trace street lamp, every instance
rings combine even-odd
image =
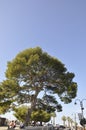
[[[83,105],[83,101],[86,100],[86,99],[81,99],[83,100],[77,99],[76,99],[74,104],[76,105],[78,100],[80,102],[81,112],[81,117],[79,117],[81,122],[82,121],[83,121],[84,118],[84,123],[82,124],[84,128],[84,130],[85,130],[85,123],[86,125],[85,119],[83,113],[84,108]],[[80,122],[80,124],[81,124],[81,123]],[[77,129],[77,128],[76,127],[76,129]]]
[[[83,105],[83,101],[86,100],[86,99],[81,99],[83,100],[77,99],[76,99],[74,104],[76,105],[78,100],[80,103],[81,110],[82,118],[84,118],[83,112],[84,108]]]
[[[85,130],[86,119],[84,117],[83,112],[84,108],[83,105],[83,101],[86,100],[86,99],[81,99],[83,100],[77,99],[76,99],[74,104],[76,105],[78,100],[80,102],[81,112],[81,116],[80,123],[84,128],[84,130]]]

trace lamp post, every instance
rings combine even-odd
[[[86,100],[86,99],[81,99],[83,100],[77,99],[76,99],[74,104],[76,105],[78,100],[80,103],[81,110],[82,118],[84,118],[83,112],[84,108],[83,105],[83,101]]]
[[[76,105],[78,100],[80,102],[81,114],[81,119],[80,120],[84,119],[84,115],[83,112],[84,108],[83,105],[83,101],[86,100],[86,99],[81,99],[83,100],[77,99],[76,99],[74,104]],[[84,130],[85,130],[85,124],[83,124]]]

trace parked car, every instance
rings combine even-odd
[[[55,128],[55,130],[64,130],[66,127],[63,125],[56,125]]]

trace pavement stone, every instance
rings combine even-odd
[[[12,130],[7,128],[9,127],[6,126],[0,126],[0,130]],[[13,130],[20,130],[19,127],[17,127]]]

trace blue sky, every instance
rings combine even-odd
[[[82,0],[0,0],[0,81],[2,81],[5,77],[4,73],[6,69],[7,62],[12,60],[19,52],[24,50],[25,49],[38,46],[40,47],[49,54],[59,59],[63,63],[64,63],[69,72],[74,72],[75,76],[74,81],[77,82],[78,86],[77,98],[81,100],[86,98],[86,0],[80,1]],[[64,115],[68,116],[72,116],[75,112],[76,114],[81,111],[80,110],[80,105],[78,101],[76,107],[74,104],[75,99],[74,98],[73,102],[67,105],[63,105],[63,112],[59,113],[57,113],[57,117],[56,121],[57,123],[61,122],[61,117]],[[84,113],[86,110],[86,101],[83,102],[84,108]]]

